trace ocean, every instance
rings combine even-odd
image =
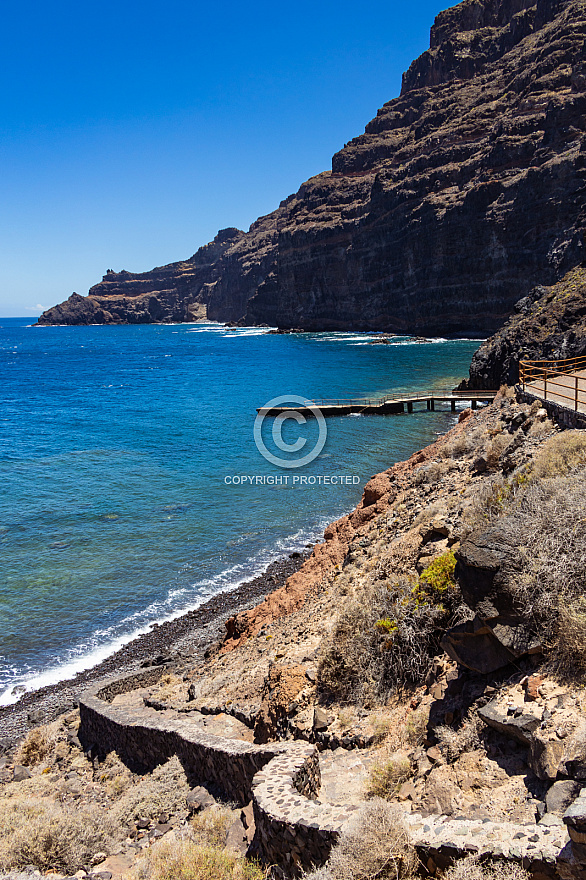
[[[0,704],[13,703],[21,692],[57,682],[97,663],[133,637],[259,574],[271,560],[319,540],[325,525],[355,507],[369,478],[434,440],[458,419],[447,407],[401,415],[336,417],[326,421],[327,438],[317,457],[300,467],[291,467],[316,446],[320,425],[314,418],[301,425],[287,419],[274,434],[275,420],[266,419],[260,430],[266,449],[290,465],[278,466],[261,455],[253,433],[257,407],[290,393],[310,399],[375,396],[394,391],[451,387],[464,376],[479,341],[439,339],[420,344],[405,338],[392,345],[369,345],[373,335],[340,333],[273,335],[255,327],[231,330],[216,324],[65,327],[31,327],[29,319],[4,318],[0,320]]]

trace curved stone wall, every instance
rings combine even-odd
[[[330,850],[358,806],[321,804],[317,798],[320,786],[319,753],[314,745],[296,742],[274,743],[262,746],[208,734],[183,719],[153,719],[144,724],[110,702],[115,696],[156,682],[164,670],[159,669],[113,678],[92,687],[80,698],[81,727],[78,734],[86,749],[92,746],[102,755],[113,749],[126,761],[152,768],[176,754],[193,784],[206,783],[222,790],[226,796],[242,804],[253,801],[256,830],[250,852],[265,863],[279,866],[285,876],[292,877],[327,860]],[[509,860],[522,864],[536,880],[545,880],[559,876],[569,880],[586,878],[586,845],[571,840],[563,823],[551,825],[521,825],[503,822],[457,820],[444,816],[424,816],[405,813],[405,820],[423,865],[432,876],[459,858],[474,853],[484,858]],[[577,821],[573,813],[567,823],[573,831]],[[578,817],[583,822],[586,841],[586,820]]]
[[[156,682],[162,673],[160,667],[155,674],[152,670],[132,676],[116,677],[95,685],[83,693],[79,701],[81,720],[79,738],[85,748],[95,747],[101,755],[114,749],[124,761],[147,768],[152,768],[177,755],[189,779],[196,784],[208,784],[220,789],[227,797],[243,805],[249,802],[252,796],[252,781],[256,773],[278,754],[293,751],[305,754],[313,753],[314,747],[292,743],[277,743],[260,746],[232,739],[214,736],[194,727],[187,719],[150,719],[143,725],[122,708],[114,706],[109,702],[116,695]]]

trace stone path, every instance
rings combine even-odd
[[[223,713],[216,715],[205,715],[196,710],[184,711],[178,711],[174,709],[156,709],[145,705],[144,698],[149,696],[150,690],[142,687],[117,696],[112,701],[112,706],[123,710],[127,716],[137,723],[147,724],[154,719],[177,720],[190,723],[196,728],[213,735],[252,743],[254,738],[253,733],[247,726],[232,716]]]
[[[356,804],[364,799],[364,790],[369,771],[375,759],[373,752],[369,750],[347,750],[340,747],[331,752],[325,751],[320,753],[321,786],[319,794],[320,803],[336,805]]]

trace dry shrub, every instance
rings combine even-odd
[[[40,763],[45,759],[52,749],[54,745],[54,740],[45,728],[40,727],[33,730],[27,735],[20,745],[15,756],[15,762],[25,766],[34,766]]]
[[[574,430],[566,430],[554,436],[544,443],[534,457],[531,474],[533,480],[567,475],[573,469],[582,465],[586,462],[586,431]]]
[[[435,728],[435,732],[440,750],[448,762],[452,762],[458,759],[461,754],[477,749],[480,745],[480,741],[479,732],[481,724],[477,716],[473,715],[467,719],[457,730],[449,726],[443,725]]]
[[[411,712],[407,718],[405,726],[406,738],[408,743],[413,746],[417,746],[421,744],[426,737],[428,727],[431,704],[424,704]]]
[[[447,458],[459,458],[469,453],[475,446],[466,434],[463,433],[458,436],[444,445],[441,453]]]
[[[484,429],[479,426],[472,427],[468,423],[462,431],[453,439],[447,441],[442,449],[442,455],[446,458],[461,458],[473,452],[477,454],[484,445],[487,435]]]
[[[426,675],[433,657],[440,651],[439,640],[445,626],[447,614],[445,606],[418,602],[413,583],[407,582],[388,584],[382,580],[366,585],[341,611],[330,633],[322,643],[318,665],[318,682],[321,693],[343,702],[355,702],[366,705],[387,701],[392,694],[418,686]]]
[[[5,870],[33,864],[42,870],[53,868],[72,874],[90,861],[94,854],[106,848],[117,829],[111,818],[97,807],[78,807],[68,809],[57,803],[40,799],[13,798],[0,803],[0,869]]]
[[[560,602],[555,641],[552,652],[555,658],[555,664],[558,672],[565,678],[583,681],[586,674],[586,597],[581,596],[573,602],[569,603]]]
[[[481,862],[478,856],[470,856],[459,860],[443,874],[443,880],[530,880],[531,874],[519,864],[501,861]]]
[[[578,439],[571,439],[561,448],[557,443],[545,444],[551,450],[540,459],[530,478],[518,473],[511,482],[491,481],[482,500],[486,513],[483,527],[500,512],[497,538],[512,549],[503,559],[498,573],[498,588],[512,610],[549,651],[560,672],[571,675],[586,667],[586,612],[581,600],[586,594],[586,468],[572,470],[565,476],[537,479],[536,473],[568,466],[575,452],[580,455],[585,434]],[[551,438],[556,442],[564,434]],[[581,432],[565,432],[568,436]]]
[[[532,484],[522,492],[513,513],[503,521],[503,527],[509,535],[512,546],[518,545],[521,571],[510,570],[507,584],[515,603],[527,621],[533,621],[537,631],[548,640],[557,621],[560,605],[568,605],[584,592],[586,569],[586,520],[583,515],[586,498],[586,470],[580,470],[566,477],[544,480]]]
[[[530,482],[526,473],[521,469],[510,477],[506,478],[499,474],[482,482],[475,493],[470,506],[463,514],[463,526],[465,534],[484,529],[509,510]]]
[[[358,716],[354,708],[355,707],[344,707],[339,709],[337,713],[337,718],[341,728],[344,731],[353,727],[358,722]]]
[[[445,460],[441,462],[433,461],[418,468],[413,477],[413,484],[417,486],[426,483],[436,483],[452,469],[450,460]]]
[[[106,757],[100,766],[100,773],[99,780],[104,786],[109,795],[114,799],[118,798],[132,785],[136,778],[133,774],[120,759],[116,752],[112,751]]]
[[[401,785],[412,776],[412,764],[405,754],[398,753],[389,757],[382,758],[375,762],[370,771],[366,785],[365,793],[367,798],[380,798],[391,799],[395,797]]]
[[[415,875],[417,860],[415,850],[410,842],[401,811],[381,799],[375,799],[363,805],[343,832],[339,841],[332,850],[327,864],[322,868],[305,875],[308,880],[365,880],[370,877],[379,880],[404,880]]]
[[[146,851],[129,876],[135,880],[263,880],[265,875],[261,869],[254,864],[227,850],[222,850],[212,846],[203,846],[188,838],[170,840],[164,839]]]
[[[558,432],[557,428],[549,418],[545,418],[543,419],[535,419],[531,425],[528,434],[529,437],[536,440],[542,440],[552,434]]]
[[[163,765],[158,766],[152,773],[139,778],[136,784],[129,788],[116,804],[113,814],[119,822],[129,824],[137,818],[154,818],[162,812],[171,813],[185,807],[185,800],[190,788],[178,758],[174,756]]]
[[[500,459],[502,455],[511,442],[511,436],[507,434],[497,434],[488,445],[484,453],[484,457],[489,469],[495,469],[498,467]]]
[[[516,399],[516,392],[514,386],[501,385],[499,389],[499,393],[501,397],[511,400]]]
[[[209,808],[197,814],[191,819],[190,824],[196,842],[202,845],[222,847],[225,843],[228,830],[235,820],[235,815],[229,807],[218,804],[214,804]]]

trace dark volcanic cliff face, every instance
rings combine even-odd
[[[490,333],[499,326],[517,301],[538,284],[551,284],[583,259],[582,233],[586,223],[584,173],[586,158],[586,8],[580,0],[468,0],[439,14],[431,31],[430,49],[413,63],[404,76],[401,95],[381,108],[366,130],[332,158],[332,169],[306,182],[273,213],[258,220],[246,234],[228,229],[189,260],[139,275],[109,274],[89,292],[91,301],[78,297],[43,314],[41,323],[105,320],[189,320],[196,316],[311,329],[377,329],[432,334]]]
[[[502,384],[512,385],[519,381],[519,360],[562,359],[586,355],[586,269],[580,267],[572,270],[558,283],[548,288],[538,287],[517,303],[514,312],[504,326],[482,344],[473,357],[470,369],[470,378],[460,386],[478,389],[486,388],[497,389]]]

